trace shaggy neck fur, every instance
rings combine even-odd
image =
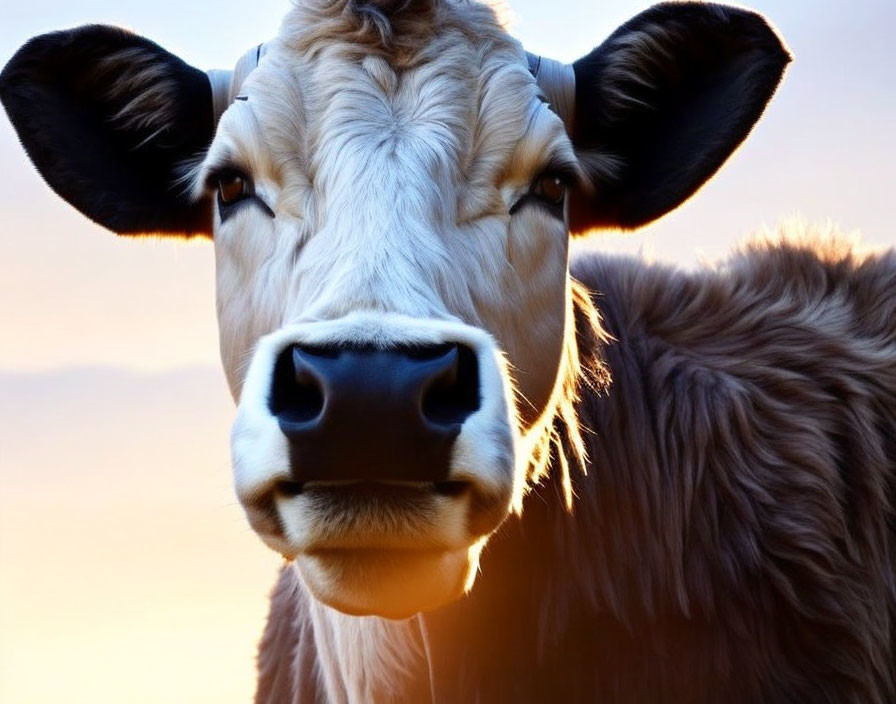
[[[415,620],[391,624],[386,638],[412,657],[391,663],[420,701],[456,701],[769,702],[788,701],[890,702],[896,695],[896,541],[893,500],[896,490],[896,295],[894,254],[864,256],[836,238],[755,245],[715,270],[688,274],[631,260],[593,256],[580,258],[573,272],[599,295],[592,299],[613,339],[609,344],[589,299],[578,298],[579,399],[575,406],[588,454],[587,473],[565,470],[562,456],[581,456],[565,426],[575,418],[560,411],[546,445],[555,445],[519,516],[512,516],[489,543],[482,557],[482,573],[469,597]],[[268,632],[272,633],[291,606],[275,597]],[[282,659],[283,649],[268,642],[261,650],[263,667]],[[382,666],[383,643],[354,653]],[[385,686],[372,700],[402,700],[403,693]],[[291,675],[308,683],[308,669]],[[271,692],[262,667],[262,692]],[[296,580],[287,567],[283,580]],[[610,372],[612,387],[601,387]]]
[[[609,344],[588,301],[577,307],[578,343],[585,354],[580,373],[602,380],[612,375],[611,388],[579,383],[576,409],[588,452],[587,474],[566,471],[564,456],[578,455],[559,415],[551,472],[528,495],[521,519],[510,519],[483,555],[481,580],[468,600],[423,618],[430,630],[440,700],[654,702],[780,701],[781,691],[798,701],[892,701],[896,693],[896,583],[892,500],[896,489],[896,372],[894,256],[865,256],[838,239],[800,239],[753,246],[714,271],[687,274],[637,261],[592,256],[580,259],[573,271],[600,295],[594,299],[612,340]],[[566,510],[566,480],[575,498],[572,512]]]

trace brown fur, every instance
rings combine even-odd
[[[297,53],[314,53],[327,50],[331,45],[334,37],[339,37],[346,47],[352,47],[358,56],[375,55],[387,56],[394,67],[403,68],[424,60],[433,39],[449,29],[465,34],[472,30],[478,33],[494,32],[495,41],[507,42],[494,10],[487,6],[476,3],[448,3],[435,0],[334,0],[330,2],[307,2],[300,0],[288,16],[283,36],[291,37],[290,44]]]
[[[861,254],[840,237],[754,243],[717,268],[688,273],[631,259],[586,255],[574,262],[574,275],[590,289],[604,328],[586,298],[577,302],[580,373],[592,378],[579,388],[577,408],[589,457],[587,474],[573,471],[567,488],[555,447],[553,467],[527,497],[521,518],[511,518],[487,546],[479,582],[466,599],[419,619],[427,657],[419,665],[420,691],[431,685],[434,702],[602,701],[609,702],[888,702],[896,700],[896,353],[896,254]],[[315,701],[308,663],[314,652],[296,644],[308,625],[295,615],[301,589],[279,587],[260,658],[262,692],[270,692],[277,660],[305,663],[291,672],[304,689],[297,701]],[[293,684],[258,701],[290,701]],[[572,512],[565,506],[568,489],[575,494]],[[286,569],[281,583],[294,584],[293,571]],[[613,385],[600,388],[608,368]],[[606,345],[604,329],[616,340]]]

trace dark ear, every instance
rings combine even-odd
[[[121,29],[103,26],[89,26],[35,37],[21,48],[0,74],[0,98],[28,154],[45,180],[60,196],[97,223],[120,234],[150,233],[188,235],[211,233],[211,211],[208,203],[194,203],[178,180],[183,163],[203,152],[211,141],[214,131],[211,88],[205,73],[190,66],[152,42]]]
[[[622,26],[602,45],[574,64],[576,87],[573,143],[595,188],[591,194],[573,193],[570,205],[570,228],[575,233],[602,226],[632,228],[648,223],[680,205],[714,173],[750,132],[775,90],[791,57],[776,34],[760,15],[744,10],[701,2],[669,2],[654,6]]]

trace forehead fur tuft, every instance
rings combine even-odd
[[[396,34],[401,34],[408,23],[430,23],[434,18],[434,13],[438,0],[352,0],[350,4],[351,9],[358,16],[365,28],[374,30],[379,36],[382,43],[387,46],[393,43]]]
[[[379,53],[385,52],[399,65],[405,60],[410,60],[432,41],[433,35],[449,28],[460,29],[464,35],[503,35],[504,29],[495,10],[487,4],[465,0],[294,0],[294,10],[286,17],[280,39],[299,52],[317,49],[324,43],[340,40],[351,44],[360,50],[367,49]]]

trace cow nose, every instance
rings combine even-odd
[[[452,446],[465,419],[478,410],[480,403],[478,368],[475,352],[463,344],[447,344],[386,349],[331,346],[292,345],[281,353],[275,365],[269,407],[289,441],[292,478],[299,484],[314,480],[338,480],[446,482],[449,473]]]

